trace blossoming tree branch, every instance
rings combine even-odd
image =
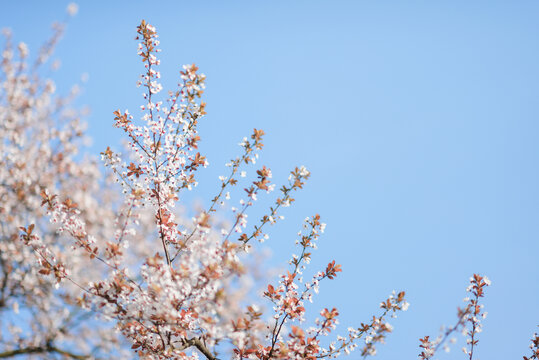
[[[256,129],[240,143],[241,154],[231,159],[208,208],[189,218],[180,210],[183,194],[197,186],[197,170],[209,165],[205,156],[198,151],[199,135],[196,127],[206,113],[202,99],[205,77],[194,64],[180,70],[178,88],[161,98],[159,42],[155,28],[143,20],[137,28],[138,52],[145,70],[137,83],[144,91],[141,117],[126,111],[114,110],[114,126],[123,132],[128,143],[122,154],[107,148],[100,154],[108,172],[103,176],[97,161],[76,153],[85,136],[80,113],[70,105],[77,92],[76,86],[67,97],[56,96],[54,83],[39,76],[65,26],[56,24],[54,35],[41,49],[34,64],[30,64],[28,48],[22,43],[15,48],[7,31],[1,66],[0,121],[2,164],[0,168],[0,238],[0,359],[19,356],[82,359],[136,358],[151,359],[306,359],[333,358],[357,350],[361,357],[373,356],[393,328],[387,320],[408,308],[404,292],[394,292],[380,303],[379,313],[347,330],[337,329],[339,312],[336,308],[318,309],[318,317],[309,320],[306,311],[322,282],[335,279],[342,267],[333,260],[310,276],[304,274],[325,226],[318,214],[306,218],[296,240],[299,255],[291,255],[287,270],[263,288],[258,299],[247,296],[243,280],[252,276],[248,261],[254,243],[268,239],[267,229],[281,219],[283,209],[294,203],[294,193],[302,188],[311,174],[302,166],[292,170],[287,182],[277,188],[272,182],[272,171],[265,166],[255,168],[249,181],[246,172],[254,166],[263,147],[264,131]],[[429,359],[451,342],[458,331],[466,337],[465,358],[472,360],[485,314],[480,301],[490,280],[476,274],[471,278],[465,307],[458,309],[457,322],[434,338],[427,336],[419,340],[420,359]],[[266,214],[250,225],[246,216],[263,193],[277,193]],[[234,187],[243,195],[237,207],[228,207]],[[228,222],[220,220],[218,209],[229,209]],[[532,347],[531,359],[538,359],[537,334]]]

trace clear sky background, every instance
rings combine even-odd
[[[343,273],[336,280],[323,284],[314,308],[337,305],[341,314],[342,332],[375,314],[379,302],[394,289],[406,289],[411,307],[392,323],[396,329],[379,351],[378,359],[416,359],[420,337],[437,335],[440,324],[453,325],[470,276],[475,272],[489,276],[492,282],[484,300],[488,314],[476,353],[478,359],[518,359],[529,354],[530,339],[539,324],[539,170],[538,155],[539,117],[539,1],[339,1],[252,1],[119,1],[115,2],[83,1],[56,53],[63,66],[54,76],[61,91],[77,81],[84,72],[90,74],[79,103],[90,105],[89,134],[95,140],[89,151],[97,154],[109,145],[118,147],[122,134],[111,126],[115,108],[136,110],[143,101],[135,84],[143,66],[136,54],[135,29],[142,17],[157,27],[161,40],[161,71],[165,88],[174,88],[181,64],[195,62],[208,77],[206,96],[208,115],[201,125],[202,149],[212,165],[200,175],[201,187],[192,197],[206,203],[218,185],[217,175],[225,174],[224,162],[239,153],[237,143],[257,126],[268,133],[260,162],[272,168],[275,182],[283,182],[292,166],[304,164],[312,171],[312,178],[297,198],[297,205],[285,211],[287,219],[271,232],[272,264],[284,263],[293,249],[291,245],[303,218],[318,211],[328,226],[311,266],[314,271],[334,258],[343,265]],[[66,2],[6,1],[1,3],[0,26],[12,27],[16,40],[24,40],[34,52],[48,36],[51,21],[64,18]],[[459,346],[440,358],[465,359]]]

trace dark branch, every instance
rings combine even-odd
[[[56,346],[48,345],[47,346],[43,346],[23,348],[7,351],[0,353],[0,358],[8,358],[26,354],[52,353],[55,353],[63,355],[72,359],[81,360],[89,359],[91,356],[79,355],[54,347]]]

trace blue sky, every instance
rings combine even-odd
[[[122,135],[112,127],[113,109],[135,109],[143,102],[136,81],[143,68],[136,54],[135,28],[142,18],[156,26],[161,39],[162,76],[165,89],[175,86],[180,65],[195,62],[207,76],[207,118],[201,123],[202,151],[206,153],[212,166],[202,174],[196,199],[209,199],[218,185],[217,176],[225,173],[223,163],[238,153],[237,142],[255,127],[264,129],[267,135],[261,162],[273,169],[275,182],[284,181],[292,166],[304,164],[312,171],[312,178],[297,198],[298,204],[285,213],[287,220],[272,232],[273,264],[283,263],[291,252],[294,236],[304,217],[319,212],[328,226],[312,265],[313,270],[334,259],[343,265],[342,277],[323,285],[316,307],[337,305],[341,313],[342,329],[368,319],[379,303],[394,288],[407,290],[411,310],[392,322],[396,329],[379,351],[379,359],[416,358],[419,337],[436,334],[440,325],[454,324],[469,276],[475,272],[488,275],[492,281],[484,302],[488,314],[477,352],[477,359],[509,359],[527,355],[529,340],[539,324],[539,244],[537,240],[539,209],[538,123],[539,68],[539,3],[534,1],[308,1],[165,1],[161,2],[119,1],[112,4],[95,1],[80,2],[80,12],[72,20],[56,54],[63,66],[54,76],[60,89],[69,87],[84,73],[90,74],[79,103],[90,105],[89,134],[95,140],[89,150],[96,154],[109,145],[118,145]],[[64,18],[65,2],[24,1],[3,3],[0,25],[13,28],[16,40],[26,41],[32,51],[47,38],[51,21]],[[465,358],[457,347],[446,358]]]

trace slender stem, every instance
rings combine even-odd
[[[163,225],[161,206],[161,201],[159,193],[160,191],[160,187],[158,182],[157,187],[157,192],[158,210],[157,210],[159,226],[159,231],[162,244],[166,259],[167,263],[170,269],[172,266],[170,257],[167,246],[162,225]]]
[[[476,331],[477,323],[475,320],[475,316],[478,312],[476,310],[478,306],[478,302],[479,298],[478,294],[476,292],[475,299],[472,305],[473,305],[474,310],[472,313],[472,320],[471,343],[469,356],[469,360],[472,360],[475,342],[475,335]]]

